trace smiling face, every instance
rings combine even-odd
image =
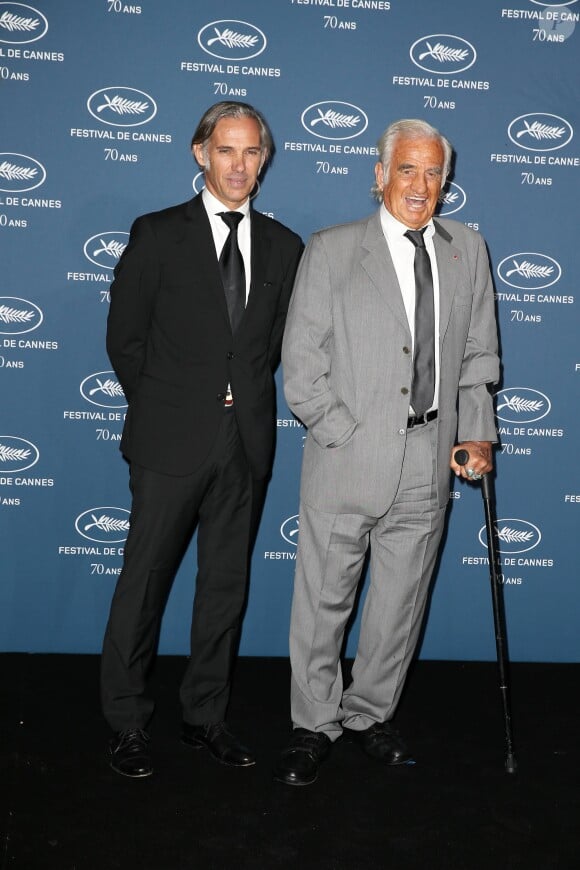
[[[200,144],[194,144],[193,151],[195,158],[204,171],[206,188],[229,209],[234,210],[240,207],[248,198],[255,185],[264,161],[264,154],[261,147],[259,124],[252,118],[232,118],[226,117],[218,121],[205,148]]]
[[[377,184],[383,189],[383,201],[388,211],[399,221],[412,229],[419,229],[426,225],[435,212],[443,180],[444,151],[437,139],[425,137],[417,138],[406,138],[401,136],[395,141],[390,163],[388,177],[384,179],[384,170],[382,164],[378,163],[375,168]]]

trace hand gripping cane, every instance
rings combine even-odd
[[[482,476],[481,489],[484,506],[490,574],[498,670],[503,709],[506,747],[506,755],[505,768],[509,774],[515,773],[517,766],[514,751],[509,697],[508,674],[508,662],[503,595],[503,588],[500,582],[499,560],[496,544],[496,533],[495,496],[493,476],[489,473]],[[463,449],[459,449],[454,453],[454,458],[457,464],[463,466],[469,461],[469,452]]]

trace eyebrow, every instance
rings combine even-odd
[[[234,150],[237,146],[225,144],[217,144],[213,147],[220,150]],[[247,147],[242,150],[246,151],[250,151],[261,152],[262,150],[261,146],[257,145],[253,145]]]
[[[403,163],[398,165],[397,170],[400,171],[408,169],[412,169],[416,168],[417,164],[413,163]],[[440,174],[442,173],[442,166],[437,165],[427,168],[426,172],[436,172]]]

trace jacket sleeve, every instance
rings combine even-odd
[[[497,441],[497,432],[495,423],[492,399],[488,387],[498,382],[499,376],[498,346],[493,284],[489,266],[489,259],[483,238],[479,234],[472,270],[474,276],[473,299],[470,324],[460,373],[458,403],[458,440]]]
[[[144,216],[137,219],[132,226],[128,245],[115,269],[115,277],[111,287],[111,300],[107,323],[107,352],[128,401],[130,401],[145,360],[148,333],[160,274],[160,267],[155,236],[148,217]]]
[[[333,339],[332,290],[330,269],[322,235],[318,233],[311,237],[300,265],[290,306],[282,348],[285,396],[290,408],[309,430],[316,442],[323,447],[337,447],[344,443],[356,428],[357,422],[346,405],[332,387],[331,374]]]
[[[290,253],[286,260],[286,270],[282,280],[282,286],[274,323],[271,331],[268,352],[268,356],[271,369],[275,371],[280,361],[281,346],[289,305],[299,261],[305,246],[297,235],[293,237]]]

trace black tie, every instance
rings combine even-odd
[[[230,230],[219,259],[219,266],[225,293],[232,333],[235,333],[244,313],[246,298],[246,285],[243,259],[238,245],[237,228],[244,215],[239,212],[230,211],[219,213],[222,219],[228,226]]]
[[[434,296],[432,274],[430,259],[424,243],[423,234],[426,228],[420,230],[408,230],[405,235],[415,247],[414,267],[415,281],[415,337],[411,404],[416,415],[421,417],[433,404],[435,385],[435,335]]]

